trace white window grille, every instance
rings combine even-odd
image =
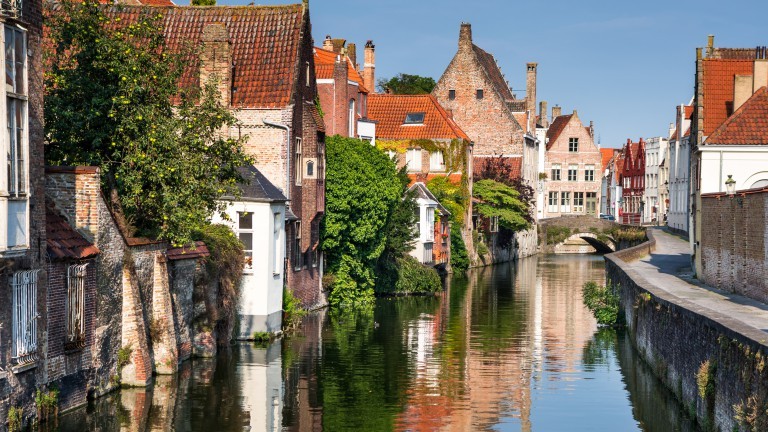
[[[37,320],[38,316],[37,309],[37,284],[39,269],[15,272],[11,278],[12,301],[12,337],[13,341],[12,354],[12,360],[17,364],[29,363],[37,360]]]
[[[67,288],[66,309],[67,313],[65,349],[74,349],[83,348],[85,341],[85,317],[84,313],[85,307],[85,280],[87,264],[69,265],[67,272]]]
[[[571,197],[570,192],[561,192],[561,213],[570,213],[571,211]]]
[[[302,139],[298,137],[295,140],[295,150],[294,163],[296,176],[295,183],[297,186],[301,186],[303,181],[302,154]]]
[[[7,242],[5,246],[9,248],[27,246],[28,242],[28,185],[27,178],[28,174],[27,101],[27,57],[26,32],[16,27],[4,26],[4,57],[6,81],[5,88],[6,114],[6,134],[3,145],[6,156],[6,176],[2,180],[4,189],[8,191],[7,206]]]
[[[244,270],[247,272],[253,271],[253,213],[249,212],[237,212],[238,216],[238,229],[237,231],[239,239],[243,245],[244,253]]]
[[[558,192],[554,191],[550,191],[548,197],[548,212],[551,213],[557,213],[558,211]]]
[[[491,216],[490,221],[489,231],[493,233],[498,232],[499,230],[499,216]]]
[[[407,149],[406,154],[406,159],[407,171],[412,172],[421,172],[422,166],[422,150],[419,148],[415,149]]]
[[[577,165],[569,165],[568,170],[568,181],[577,181],[577,177],[578,167]]]
[[[425,236],[427,242],[433,242],[434,240],[435,213],[435,207],[427,207],[426,210],[426,238]]]
[[[445,167],[444,156],[442,151],[436,151],[430,153],[430,171],[445,171]]]

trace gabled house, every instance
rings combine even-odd
[[[680,105],[676,107],[676,119],[673,131],[669,139],[669,155],[667,162],[669,175],[668,186],[667,225],[669,229],[685,235],[689,234],[690,212],[689,202],[690,198],[689,181],[691,172],[690,168],[691,148],[690,144],[691,128],[691,118],[693,111],[693,105]]]
[[[252,339],[257,332],[275,333],[281,331],[285,266],[285,250],[286,198],[256,167],[250,166],[239,170],[246,183],[240,185],[241,197],[222,197],[229,203],[224,213],[228,216],[225,220],[220,214],[215,215],[212,222],[230,226],[245,247],[245,266],[241,283],[240,296],[238,311],[239,327],[236,331],[236,337],[245,340]]]
[[[450,212],[440,203],[423,182],[415,182],[409,189],[418,204],[418,212],[417,225],[415,229],[415,248],[409,253],[421,263],[428,265],[444,265],[450,269]]]
[[[367,75],[372,82],[375,57],[375,47],[370,39],[366,44],[365,49],[366,68],[362,74],[357,70],[356,57],[356,48],[354,44],[346,45],[346,40],[332,39],[327,36],[322,48],[314,47],[315,70],[319,100],[324,116],[326,131],[328,135],[338,135],[369,140],[375,143],[376,134],[375,129],[375,123],[367,119],[367,96],[374,91],[365,86],[363,75]]]
[[[621,177],[622,183],[622,206],[618,219],[621,223],[638,225],[644,223],[643,217],[644,207],[646,204],[643,200],[645,185],[645,142],[642,138],[637,142],[632,142],[629,138],[623,150],[623,154],[622,173]]]
[[[545,218],[572,215],[585,215],[597,216],[600,208],[600,193],[602,162],[601,152],[594,142],[594,130],[592,124],[587,127],[581,122],[576,111],[568,115],[559,115],[561,110],[553,108],[553,120],[547,132],[546,154],[544,167],[547,178],[544,182],[546,205],[544,213]]]
[[[663,172],[664,168],[662,165],[666,159],[669,145],[668,138],[664,137],[653,137],[645,140],[645,153],[644,157],[645,161],[645,185],[643,197],[643,201],[647,204],[644,208],[643,220],[655,224],[659,224],[663,221],[666,210],[666,204],[662,196],[662,190],[664,186]]]
[[[615,170],[616,156],[620,153],[620,149],[608,148],[600,148],[601,160],[601,170],[600,175],[602,179],[601,184],[600,213],[604,215],[615,215],[616,208],[615,203],[616,195],[615,191],[616,181]]]

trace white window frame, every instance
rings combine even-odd
[[[283,220],[282,214],[278,212],[273,214],[273,275],[277,275],[281,274],[283,270],[282,249],[284,242],[281,241]]]
[[[573,195],[573,212],[579,213],[583,213],[584,211],[585,192],[574,192]]]
[[[559,212],[559,208],[558,204],[559,198],[559,192],[557,191],[550,191],[548,194],[548,212],[551,213],[555,213]]]
[[[552,179],[550,180],[556,181],[560,181],[561,179],[561,171],[562,169],[561,164],[553,164],[552,166],[551,173]]]
[[[419,148],[411,148],[406,150],[406,164],[408,172],[421,172],[422,168],[422,150]]]
[[[355,107],[356,103],[355,99],[350,99],[349,103],[348,116],[348,136],[354,138],[355,136],[356,113],[356,109]]]
[[[69,265],[67,269],[67,283],[66,314],[67,318],[66,325],[66,332],[65,349],[78,349],[84,347],[85,343],[85,285],[87,272],[86,271],[87,263]]]
[[[439,151],[430,152],[430,171],[435,171],[442,172],[446,170],[446,164],[445,166],[444,156],[443,152],[438,150]]]
[[[294,240],[293,245],[293,265],[294,271],[300,271],[303,267],[303,253],[301,249],[302,227],[301,221],[296,221],[295,224]]]
[[[296,137],[295,142],[295,152],[294,163],[296,173],[296,177],[295,182],[296,186],[301,186],[303,179],[303,173],[304,169],[302,161],[302,137]]]
[[[578,165],[569,165],[568,168],[568,181],[573,182],[578,181]]]
[[[570,213],[571,211],[571,193],[569,192],[561,192],[561,199],[560,197],[561,204],[561,208],[560,212],[563,213]]]
[[[435,215],[436,207],[426,206],[425,223],[425,242],[434,242]]]
[[[37,286],[39,269],[16,271],[11,278],[12,308],[12,360],[15,364],[20,365],[31,363],[37,360],[37,321],[38,317],[37,304]]]
[[[489,232],[494,233],[498,232],[499,230],[499,216],[491,216],[489,220]]]
[[[253,212],[245,211],[237,211],[237,238],[242,242],[241,238],[243,234],[250,234],[251,240],[250,250],[249,250],[243,241],[244,261],[244,273],[250,273],[253,271],[254,229],[254,223]],[[242,228],[240,222],[243,217],[249,217],[251,222],[250,228]]]
[[[594,176],[595,166],[593,165],[586,165],[585,168],[585,181],[590,181],[588,182],[594,181]]]

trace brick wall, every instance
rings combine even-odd
[[[768,255],[765,250],[768,239],[768,189],[731,197],[716,194],[702,195],[701,212],[702,226],[707,227],[700,240],[702,259],[702,270],[699,276],[703,282],[721,289],[746,296],[764,303],[768,303]]]

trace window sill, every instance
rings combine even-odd
[[[0,251],[0,257],[5,258],[10,258],[19,257],[25,255],[29,250],[29,246],[19,246],[11,249],[3,250],[5,251]]]
[[[11,367],[11,372],[16,375],[20,374],[27,371],[34,369],[38,366],[38,363],[36,359],[35,361],[29,362],[24,364]]]
[[[282,274],[278,272],[273,272],[273,277],[278,277]]]

